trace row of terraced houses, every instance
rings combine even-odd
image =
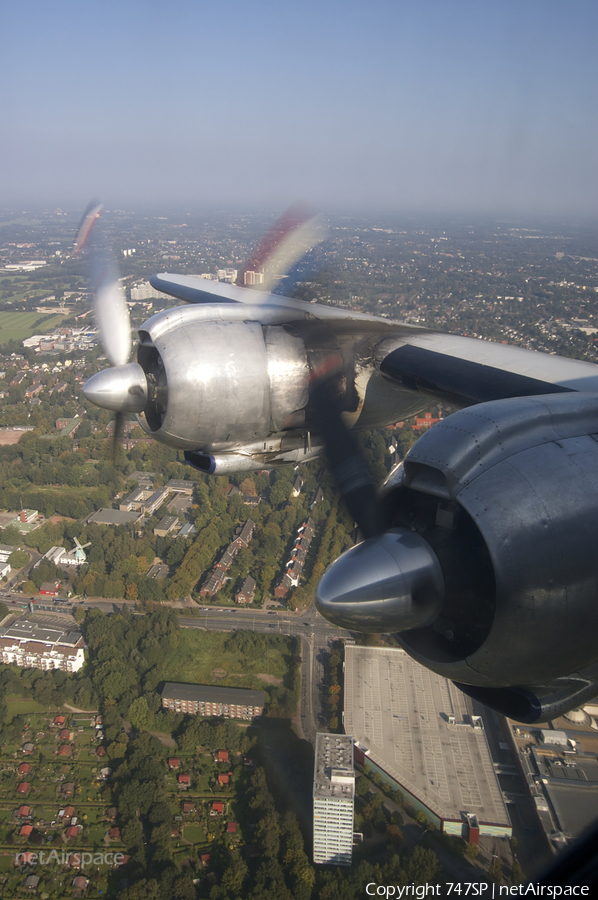
[[[199,594],[204,597],[211,597],[218,593],[228,576],[228,572],[240,548],[247,548],[253,536],[256,525],[250,518],[238,528],[232,542],[227,546],[212,568],[207,574]]]

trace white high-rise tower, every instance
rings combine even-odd
[[[353,758],[353,739],[345,735],[318,733],[316,739],[313,798],[313,837],[314,845],[313,858],[315,863],[350,866],[352,861],[353,832],[354,824],[354,796],[355,778]]]

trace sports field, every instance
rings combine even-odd
[[[12,340],[21,341],[35,333],[42,334],[52,330],[60,324],[65,317],[59,315],[45,316],[39,312],[11,311],[0,311],[0,345]]]

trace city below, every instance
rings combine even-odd
[[[81,385],[108,365],[93,315],[85,259],[72,253],[80,210],[0,210],[0,892],[4,896],[152,898],[339,900],[365,895],[381,886],[470,885],[472,896],[490,897],[492,884],[510,889],[536,878],[579,838],[598,813],[598,700],[557,719],[528,726],[498,715],[410,658],[393,635],[362,635],[333,626],[316,611],[313,594],[325,569],[357,540],[354,522],[342,503],[325,459],[240,474],[208,475],[186,464],[181,450],[153,441],[131,415],[120,430],[113,414],[86,401]],[[279,260],[280,272],[245,271],[244,283],[256,291],[274,281],[280,294],[433,329],[597,363],[598,359],[598,254],[595,225],[582,222],[526,222],[470,218],[369,216],[321,216],[323,241],[290,270]],[[106,216],[135,335],[144,320],[179,303],[151,286],[150,276],[166,272],[233,284],[274,217],[264,213],[199,212],[150,214],[108,209]],[[377,483],[382,482],[423,433],[454,412],[449,404],[429,402],[427,410],[356,437]]]

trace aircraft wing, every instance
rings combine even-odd
[[[428,332],[410,335],[400,342],[383,341],[378,349],[380,370],[386,378],[403,387],[424,393],[458,406],[465,406],[493,400],[572,391],[598,392],[598,368],[592,363],[547,354],[507,345],[455,335]]]
[[[327,322],[335,332],[363,330],[365,334],[377,331],[382,339],[376,350],[376,359],[382,374],[389,380],[403,387],[458,406],[465,406],[497,399],[571,391],[598,391],[598,368],[590,363],[472,338],[435,332],[417,326],[330,306],[302,301],[245,287],[213,281],[199,277],[161,273],[150,278],[152,287],[191,304],[242,304],[256,307],[286,309],[292,317],[317,319]]]
[[[186,302],[195,304],[236,303],[256,307],[277,307],[281,309],[288,309],[290,313],[299,314],[299,318],[307,318],[362,323],[374,323],[378,329],[392,330],[391,326],[414,331],[424,330],[415,326],[383,319],[379,317],[350,311],[336,307],[307,302],[242,286],[209,280],[196,276],[185,276],[167,273],[161,273],[149,278],[152,286],[162,292]]]

